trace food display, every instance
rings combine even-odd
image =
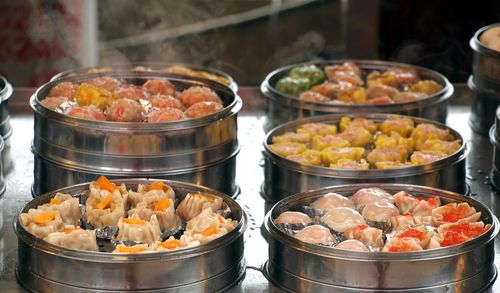
[[[246,268],[243,235],[247,225],[247,217],[240,205],[224,193],[200,185],[156,179],[131,179],[109,180],[104,176],[95,181],[66,187],[34,198],[23,208],[15,219],[14,229],[18,239],[18,256],[16,271],[20,283],[31,292],[47,287],[56,292],[68,291],[75,292],[122,292],[126,291],[143,292],[175,292],[179,290],[193,292],[225,291],[244,278]]]
[[[273,222],[284,232],[303,242],[322,245],[335,248],[360,251],[381,252],[410,252],[441,248],[464,243],[480,236],[491,228],[491,224],[485,224],[481,219],[481,213],[466,202],[456,202],[442,203],[439,196],[427,196],[420,194],[401,191],[392,194],[382,189],[375,187],[358,189],[354,194],[345,196],[335,193],[328,193],[319,197],[309,205],[300,207],[296,210],[282,212]]]
[[[212,89],[202,86],[192,86],[179,92],[168,79],[151,79],[140,85],[136,85],[108,76],[102,76],[81,83],[65,82],[58,83],[48,92],[47,97],[41,100],[41,104],[50,109],[74,117],[89,120],[124,122],[138,122],[157,123],[199,118],[218,112],[224,107],[221,99]]]
[[[400,116],[391,116],[380,122],[359,116],[354,118],[343,116],[338,124],[320,123],[308,123],[300,125],[295,131],[291,131],[278,135],[271,136],[268,146],[271,151],[284,158],[297,162],[301,164],[338,169],[360,170],[401,168],[430,163],[444,158],[458,151],[462,146],[462,142],[454,136],[450,131],[428,123],[416,123],[412,118]]]
[[[116,185],[103,176],[96,181],[90,183],[87,195],[81,198],[58,192],[48,202],[20,214],[20,223],[24,229],[33,235],[49,243],[69,249],[107,252],[112,253],[132,253],[161,252],[197,246],[207,243],[225,235],[238,226],[238,221],[224,217],[232,213],[229,207],[223,203],[223,199],[215,195],[202,193],[188,193],[176,208],[175,203],[179,201],[172,187],[160,181],[147,184],[139,184],[136,190],[128,189],[124,184]],[[84,201],[84,213],[80,209],[79,200]],[[97,243],[110,241],[111,245],[97,245]]]
[[[482,43],[487,47],[493,50],[500,52],[500,25],[498,26],[492,27],[487,29],[480,35],[479,40]]]
[[[443,89],[442,85],[433,80],[421,79],[417,71],[410,67],[390,67],[382,71],[374,70],[370,72],[363,72],[355,62],[346,62],[340,65],[328,65],[323,68],[313,65],[303,65],[294,67],[289,71],[288,76],[278,80],[275,86],[278,91],[296,96],[302,100],[321,103],[344,104],[382,104],[405,103],[420,100],[438,93]]]
[[[265,224],[269,245],[269,259],[264,268],[269,279],[280,288],[290,290],[297,288],[309,292],[331,292],[340,288],[342,292],[354,292],[364,290],[404,292],[413,291],[455,291],[461,288],[469,292],[479,292],[495,279],[494,250],[494,240],[499,230],[498,220],[488,208],[479,202],[463,195],[439,189],[415,185],[383,183],[365,183],[340,185],[315,189],[295,194],[276,203],[266,215]],[[411,270],[419,274],[408,274]],[[357,272],[352,275],[345,272]]]

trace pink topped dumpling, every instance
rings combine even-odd
[[[194,86],[187,89],[182,92],[178,97],[181,102],[188,108],[193,105],[200,102],[209,101],[216,102],[222,104],[222,100],[219,97],[214,91],[207,87],[198,86]]]
[[[159,94],[162,95],[173,96],[175,93],[175,88],[173,84],[170,81],[166,80],[148,80],[147,82],[143,84],[143,88],[145,91],[151,95],[155,95]]]
[[[102,110],[101,110],[93,105],[89,105],[91,106],[76,106],[68,109],[65,113],[66,115],[77,118],[88,120],[104,121],[106,118]]]
[[[107,118],[109,121],[124,122],[140,122],[142,118],[142,114],[143,110],[142,106],[134,100],[125,98],[116,100],[107,108],[106,113]]]
[[[76,93],[78,89],[78,85],[74,84],[70,82],[62,82],[53,87],[50,91],[48,95],[48,97],[64,97],[69,100],[73,100]]]
[[[221,103],[209,101],[204,101],[206,102],[199,102],[194,104],[187,109],[185,113],[187,117],[192,118],[200,118],[219,111],[224,108],[223,107]]]
[[[174,108],[162,108],[162,109],[151,111],[147,116],[147,122],[150,123],[158,123],[165,122],[178,121],[185,120],[186,118],[184,112],[178,109]]]

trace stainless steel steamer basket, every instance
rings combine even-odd
[[[228,196],[212,189],[197,185],[173,181],[162,181],[170,185],[181,199],[189,192],[203,192],[220,196],[231,209],[233,218],[240,222],[234,230],[223,236],[204,245],[175,251],[147,254],[129,254],[119,255],[107,253],[72,250],[56,246],[42,241],[26,231],[19,223],[19,215],[14,223],[14,229],[18,238],[18,256],[17,279],[29,291],[64,292],[113,292],[117,291],[152,292],[205,292],[224,291],[239,281],[245,275],[244,245],[243,234],[247,226],[247,216],[240,206]],[[47,203],[57,191],[76,195],[84,193],[88,190],[88,183],[64,188],[38,197],[27,204],[21,212],[27,212],[29,208],[34,208],[40,204]],[[124,183],[129,188],[136,188],[137,184],[152,183],[146,179],[113,180],[119,184]]]
[[[487,30],[496,27],[500,27],[500,23],[496,23],[484,27],[478,30],[471,39],[469,43],[474,52],[473,57],[473,62],[472,66],[474,81],[478,88],[494,91],[500,95],[500,52],[489,48],[479,41],[480,35]]]
[[[61,72],[53,76],[50,81],[54,81],[68,77],[83,75],[90,73],[98,73],[104,76],[111,72],[128,72],[132,71],[137,72],[146,72],[153,73],[151,72],[167,73],[168,68],[174,66],[182,66],[197,71],[203,71],[227,79],[229,83],[223,85],[229,86],[236,94],[238,90],[238,85],[234,79],[227,73],[217,69],[180,63],[165,64],[151,63],[133,63],[129,64],[116,64],[108,66],[100,66],[72,69]]]
[[[242,106],[241,99],[228,88],[218,83],[203,79],[193,78],[178,75],[146,72],[125,72],[115,73],[111,72],[106,75],[133,83],[140,83],[150,79],[164,78],[170,80],[179,90],[194,85],[201,85],[210,87],[220,96],[224,103],[224,109],[216,113],[197,119],[164,123],[128,123],[84,120],[68,116],[48,109],[40,104],[52,87],[61,82],[82,82],[99,76],[99,74],[89,74],[63,78],[45,84],[31,97],[30,104],[34,111],[35,133],[32,148],[36,161],[35,175],[34,192],[39,194],[53,190],[42,187],[58,188],[69,185],[96,179],[99,174],[114,177],[158,177],[170,179],[180,177],[170,177],[183,174],[182,178],[198,184],[204,184],[229,194],[237,194],[237,189],[234,183],[235,177],[235,157],[239,150],[237,135],[237,114]],[[60,177],[43,175],[47,170],[48,166],[55,166],[60,170],[69,170]],[[200,170],[221,170],[225,170],[221,174],[196,173]],[[227,176],[222,179],[228,182],[219,185],[221,179],[214,181],[208,179],[218,176]],[[229,167],[209,169],[216,164]],[[90,178],[88,174],[96,174]]]
[[[496,279],[497,273],[494,263],[494,239],[498,232],[498,220],[487,207],[470,198],[444,190],[421,186],[398,184],[355,184],[329,187],[296,194],[281,201],[274,206],[267,215],[265,221],[265,228],[269,234],[269,260],[265,266],[265,270],[269,279],[278,286],[289,291],[311,292],[391,292],[479,292],[485,289]],[[327,192],[335,192],[349,197],[360,188],[378,186],[392,193],[403,190],[426,197],[431,196],[440,196],[443,202],[461,201],[468,203],[482,213],[482,220],[488,224],[492,224],[492,228],[480,237],[459,245],[413,253],[360,252],[343,250],[304,243],[278,229],[273,221],[281,212],[309,204]]]
[[[345,116],[354,117],[364,117],[379,122],[389,118],[392,114],[355,114],[349,115],[331,114],[292,121],[277,127],[269,132],[266,136],[263,144],[264,168],[265,177],[261,192],[265,199],[272,202],[276,202],[293,194],[311,189],[334,185],[364,183],[393,183],[414,184],[440,188],[460,193],[467,193],[465,159],[469,152],[462,136],[456,131],[442,124],[422,118],[409,117],[417,123],[431,123],[443,129],[448,129],[458,139],[462,141],[462,147],[453,154],[440,160],[427,164],[402,168],[382,170],[371,169],[367,170],[345,170],[306,165],[286,159],[272,152],[269,147],[272,137],[290,131],[294,131],[298,126],[308,123],[339,123],[341,117]]]
[[[305,63],[295,64],[280,68],[268,74],[261,85],[261,91],[267,98],[267,119],[265,127],[266,131],[283,123],[296,119],[313,116],[336,113],[355,113],[359,112],[370,113],[391,113],[421,117],[445,123],[447,115],[447,105],[448,99],[452,96],[454,89],[452,85],[446,77],[435,71],[421,67],[400,63],[382,61],[360,60],[336,60],[332,61],[310,62]],[[329,65],[340,65],[347,61],[355,62],[363,71],[384,70],[393,67],[410,67],[416,70],[422,78],[433,80],[442,85],[443,89],[439,92],[426,98],[412,102],[378,105],[334,105],[326,103],[311,102],[301,100],[297,97],[279,92],[275,88],[277,81],[286,76],[291,69],[298,66],[307,65],[316,65],[322,68]]]
[[[9,99],[13,92],[13,88],[3,76],[0,76],[0,135],[2,136],[6,146],[10,146],[10,137],[13,131],[10,122],[10,118],[8,108]]]
[[[473,91],[474,95],[474,99],[471,105],[471,112],[469,120],[469,125],[475,132],[480,134],[484,136],[487,136],[491,127],[495,122],[496,112],[497,108],[500,103],[500,91],[496,92],[486,89],[482,88],[478,88],[475,83],[473,76],[470,76],[467,83],[469,88]]]

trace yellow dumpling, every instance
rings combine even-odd
[[[350,127],[340,134],[340,137],[346,140],[354,147],[362,147],[372,143],[373,141],[373,137],[372,133],[364,128],[358,126],[356,127],[352,126]]]
[[[422,149],[422,147],[426,140],[433,139],[437,139],[445,141],[451,141],[455,139],[448,129],[441,129],[432,124],[423,123],[418,125],[413,131],[411,135],[413,139],[415,148],[418,151]]]
[[[309,133],[312,137],[316,135],[320,135],[322,136],[329,135],[333,135],[337,133],[337,126],[324,123],[308,123],[301,126],[297,129],[297,133]]]
[[[342,101],[347,103],[360,104],[365,104],[366,102],[366,91],[364,87],[356,87],[347,91],[343,91],[339,93],[338,94],[336,98],[338,99],[336,100]]]
[[[399,133],[402,137],[407,137],[411,134],[414,129],[414,122],[412,119],[404,117],[397,116],[393,116],[383,121],[379,126],[379,128],[382,133],[387,135],[391,133],[391,132],[395,132]]]
[[[341,159],[347,159],[359,162],[365,153],[365,149],[360,147],[354,147],[332,148],[325,148],[321,153],[322,161],[323,161],[323,165],[328,166],[335,164]]]
[[[321,153],[320,151],[312,150],[306,150],[300,154],[290,155],[286,157],[287,159],[295,161],[302,164],[308,165],[312,165],[317,166],[321,165],[322,160],[321,159]]]
[[[429,139],[425,141],[421,147],[421,151],[437,151],[449,155],[457,151],[461,146],[461,144],[459,140],[451,141],[445,141],[437,139]]]
[[[377,162],[386,161],[405,162],[408,156],[408,154],[407,150],[403,147],[384,147],[382,148],[374,149],[368,154],[367,158],[370,163],[374,164]]]
[[[438,160],[446,156],[446,154],[438,151],[417,151],[412,154],[410,158],[411,162],[418,165],[421,164],[425,164],[433,162]]]
[[[412,92],[423,93],[429,95],[431,95],[440,91],[443,87],[443,86],[432,80],[423,80],[414,84],[409,87],[408,91]]]
[[[378,84],[382,84],[387,86],[396,87],[398,86],[398,82],[396,77],[393,73],[389,72],[385,72],[381,73],[378,71],[373,71],[367,75],[367,87],[371,87]]]
[[[317,135],[312,138],[312,149],[321,151],[322,150],[328,147],[332,147],[336,148],[343,147],[349,147],[350,145],[349,141],[345,140],[341,136],[337,135],[331,135],[321,136]]]
[[[340,169],[359,170],[368,170],[369,168],[369,164],[365,161],[367,160],[362,159],[358,162],[353,160],[347,159],[340,159],[334,164],[330,164],[330,168]]]
[[[275,153],[281,156],[286,157],[286,156],[299,154],[303,152],[308,148],[305,144],[293,142],[285,142],[283,143],[276,143],[269,145],[270,149]]]
[[[309,133],[303,132],[299,133],[295,132],[286,132],[284,134],[272,137],[272,142],[275,143],[295,142],[302,143],[306,143],[310,141],[311,139],[311,134]]]
[[[399,133],[395,132],[391,132],[390,136],[384,134],[376,136],[374,143],[375,147],[375,148],[394,147],[400,146],[406,149],[408,154],[412,153],[414,148],[413,144],[413,139],[411,138],[406,138],[402,137]]]
[[[375,163],[375,168],[378,169],[382,170],[387,169],[393,169],[397,168],[408,167],[414,165],[414,164],[410,162],[406,162],[402,163],[403,162],[387,161],[381,161]]]
[[[349,128],[352,127],[361,127],[367,130],[372,133],[374,133],[377,131],[378,127],[377,123],[376,123],[372,120],[360,117],[357,117],[353,119],[349,118],[351,117],[344,116],[343,118],[342,116],[339,125],[340,131],[343,132]]]

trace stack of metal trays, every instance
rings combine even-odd
[[[490,173],[490,179],[492,184],[496,189],[500,190],[500,107],[496,108],[495,124],[491,128],[489,132],[490,143],[491,142],[493,146],[493,158],[492,169]]]
[[[12,134],[12,129],[10,121],[8,106],[9,99],[13,92],[13,88],[4,77],[0,76],[0,134],[2,137],[6,146],[10,146],[10,137]]]
[[[265,271],[269,279],[277,286],[286,290],[305,292],[340,292],[344,293],[381,291],[390,292],[480,292],[489,286],[496,279],[497,273],[494,263],[494,239],[499,230],[499,222],[489,209],[481,203],[463,195],[443,190],[420,186],[396,184],[355,184],[323,188],[294,195],[279,202],[268,213],[265,220],[265,228],[269,235],[269,260],[265,266]],[[402,190],[425,198],[438,196],[442,203],[465,202],[481,213],[481,220],[486,224],[491,224],[491,228],[478,237],[463,243],[439,248],[420,251],[402,252],[353,251],[303,242],[280,229],[274,221],[283,211],[303,211],[303,207],[327,193],[336,193],[348,197],[360,189],[375,186],[393,194]]]
[[[353,114],[349,115],[331,114],[297,120],[283,124],[270,131],[266,136],[263,147],[265,179],[262,188],[262,194],[269,202],[276,202],[293,194],[317,188],[335,185],[373,182],[374,183],[395,183],[414,184],[440,188],[461,193],[468,193],[465,177],[466,173],[465,160],[469,152],[465,141],[457,131],[440,123],[421,118],[404,116],[413,120],[416,124],[425,123],[434,125],[441,129],[445,129],[461,142],[461,146],[456,152],[438,160],[426,164],[390,169],[351,170],[347,169],[336,169],[323,166],[317,166],[305,164],[290,160],[278,155],[271,150],[270,146],[273,137],[294,131],[304,124],[317,123],[338,124],[343,116],[353,119],[358,117],[372,120],[376,122],[381,122],[393,116],[389,114]]]
[[[500,23],[496,23],[479,29],[471,39],[470,44],[474,54],[473,59],[473,72],[468,81],[469,88],[474,92],[475,100],[472,104],[470,119],[469,124],[474,131],[482,135],[487,136],[490,128],[495,122],[495,112],[497,107],[500,103],[500,51],[491,48],[484,43],[486,32],[492,30],[500,30]]]
[[[161,181],[173,188],[177,199],[181,201],[189,193],[201,193],[219,196],[231,211],[230,218],[239,222],[235,228],[226,234],[205,244],[163,252],[114,254],[108,252],[75,250],[51,244],[38,238],[23,228],[18,217],[14,222],[14,229],[18,238],[18,257],[17,278],[24,287],[31,291],[43,290],[49,292],[202,292],[222,292],[233,286],[243,278],[245,273],[244,245],[243,234],[247,226],[247,216],[238,204],[228,196],[215,190],[197,185],[173,181]],[[62,192],[82,199],[89,191],[88,183],[68,187],[36,197],[23,208],[21,213],[25,213],[30,209],[49,202],[56,192]],[[117,184],[125,184],[128,189],[137,190],[137,184],[149,184],[153,182],[145,179],[125,179],[112,181]]]
[[[237,114],[242,106],[241,99],[229,88],[213,81],[171,74],[146,72],[107,72],[103,74],[86,74],[54,80],[40,87],[32,97],[30,102],[34,113],[35,126],[32,148],[35,159],[33,195],[39,195],[66,186],[78,183],[92,181],[103,175],[112,178],[158,178],[190,182],[207,186],[231,195],[237,194],[239,189],[235,182],[236,157],[240,148],[237,137]],[[218,112],[196,119],[157,123],[93,121],[76,118],[49,109],[41,104],[51,89],[58,84],[64,82],[81,83],[103,75],[122,80],[132,84],[142,84],[151,79],[165,79],[171,82],[177,89],[182,90],[192,86],[205,86],[213,90],[223,102],[224,108]]]
[[[447,110],[448,100],[453,93],[453,87],[446,77],[435,71],[425,68],[407,64],[383,61],[371,60],[331,60],[329,61],[311,62],[295,64],[280,68],[268,74],[261,86],[261,91],[267,99],[267,119],[264,127],[266,131],[286,122],[301,118],[319,115],[338,113],[392,113],[420,117],[445,123],[447,116]],[[345,104],[321,102],[315,102],[302,100],[293,95],[284,93],[277,90],[276,86],[279,80],[287,76],[292,69],[296,67],[308,65],[314,65],[322,69],[327,66],[334,65],[341,65],[346,62],[351,62],[357,65],[361,70],[365,74],[375,71],[381,72],[391,68],[405,68],[413,70],[417,72],[421,79],[433,80],[443,87],[440,91],[425,98],[413,101],[388,104]]]

